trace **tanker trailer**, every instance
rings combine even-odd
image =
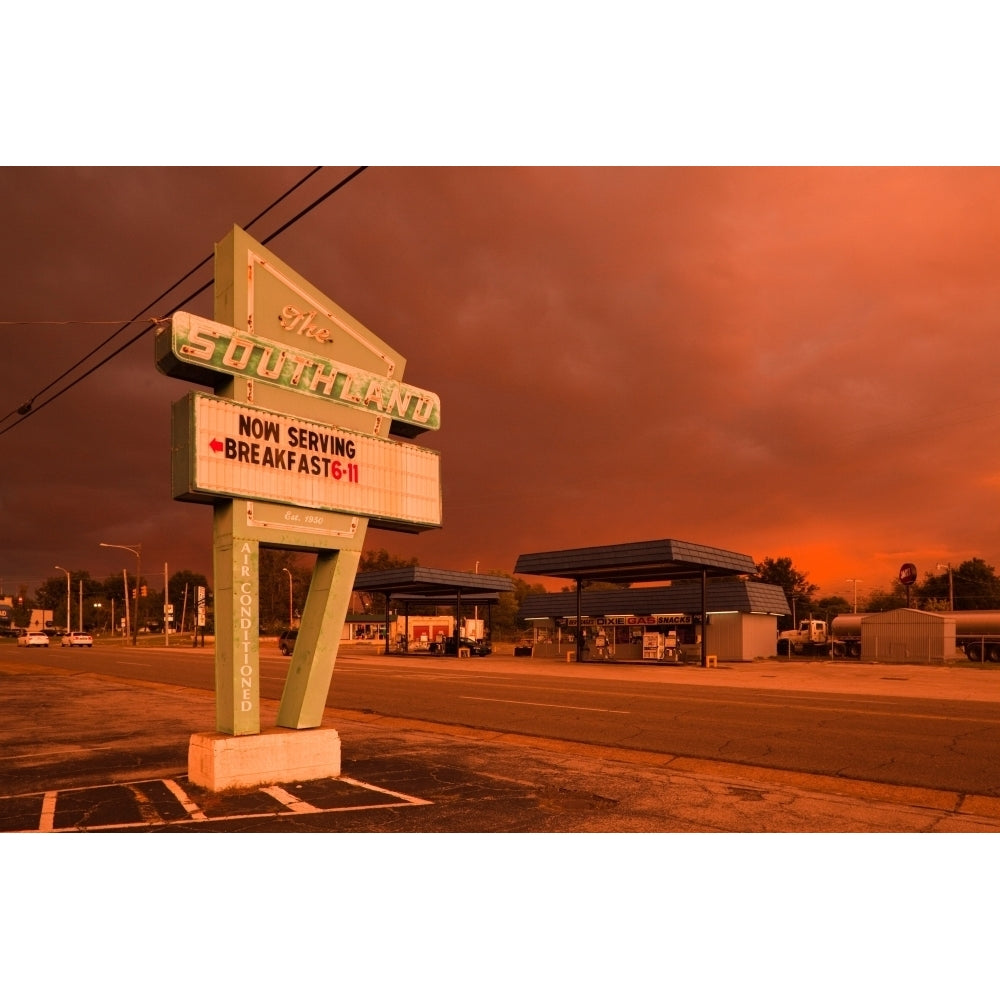
[[[942,616],[954,619],[956,631],[956,649],[962,649],[969,660],[975,662],[989,661],[1000,662],[1000,610],[972,610],[968,611],[939,612]],[[861,654],[861,619],[866,616],[859,614],[836,615],[831,625],[831,635],[833,639],[833,656],[838,657],[859,658]]]
[[[956,647],[963,649],[968,659],[975,662],[991,661],[1000,663],[1000,610],[972,610],[964,611],[945,612],[946,616],[954,618],[956,630]]]
[[[830,629],[832,640],[832,655],[836,658],[861,658],[861,614],[844,614],[834,617]]]

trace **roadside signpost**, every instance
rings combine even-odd
[[[906,606],[908,609],[911,605],[911,586],[916,582],[918,575],[917,567],[912,562],[906,562],[900,567],[899,576],[899,580],[906,590]]]
[[[214,789],[340,774],[340,737],[321,722],[367,525],[413,532],[441,526],[440,455],[412,442],[419,434],[440,428],[440,401],[434,393],[402,382],[404,358],[236,226],[216,247],[214,321],[179,312],[159,328],[155,341],[156,364],[163,373],[214,389],[214,394],[194,391],[173,404],[172,487],[175,500],[212,504],[216,623],[216,733],[192,735],[189,757],[190,780]],[[259,551],[260,545],[315,552],[317,559],[274,728],[261,728],[259,687]]]

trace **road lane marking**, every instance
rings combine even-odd
[[[618,710],[606,708],[596,708],[583,706],[533,702],[517,700],[481,697],[462,695],[459,699],[466,700],[471,700],[537,707],[546,707],[580,711],[599,712],[607,714],[631,714],[630,710]]]
[[[53,832],[56,803],[58,793],[55,791],[49,791],[44,794],[41,815],[39,825],[39,832]]]
[[[0,760],[9,761],[22,760],[53,756],[61,758],[70,754],[85,754],[97,751],[108,750],[108,751],[116,749],[115,747],[108,745],[106,746],[83,747],[77,748],[61,748],[54,750],[34,753],[4,756]]]

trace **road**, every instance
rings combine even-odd
[[[1000,796],[1000,757],[994,752],[1000,735],[1000,673],[972,669],[833,664],[763,663],[707,672],[695,667],[540,663],[506,656],[469,660],[388,657],[345,653],[338,660],[328,704],[333,709],[612,748],[966,794]],[[212,649],[98,646],[94,649],[2,650],[0,658],[113,677],[162,682],[209,691],[214,688]],[[290,661],[265,645],[260,656],[263,698],[278,700]]]

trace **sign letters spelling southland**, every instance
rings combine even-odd
[[[172,487],[175,499],[212,505],[216,640],[216,716],[219,734],[261,736],[259,656],[259,546],[316,552],[316,560],[278,713],[277,726],[292,729],[322,728],[326,697],[368,525],[414,532],[441,526],[440,456],[411,439],[440,427],[441,407],[436,393],[402,382],[405,358],[242,230],[235,227],[216,245],[213,319],[178,312],[160,325],[155,338],[155,362],[162,373],[210,388],[215,393],[191,392],[173,406]],[[223,758],[200,741],[197,760],[189,755],[189,769]]]
[[[227,377],[240,376],[368,412],[387,415],[392,421],[392,433],[409,438],[440,427],[440,402],[436,394],[339,362],[331,356],[281,343],[183,312],[173,314],[158,339],[157,362],[163,372],[201,384],[215,386]],[[322,339],[306,338],[321,348],[334,342],[332,335],[324,328]],[[279,327],[285,329],[283,317],[279,317]]]

